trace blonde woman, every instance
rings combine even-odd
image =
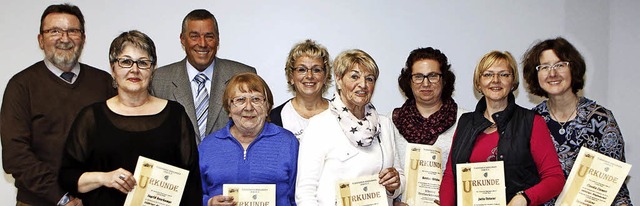
[[[439,194],[441,205],[456,205],[456,164],[495,161],[503,161],[505,170],[506,198],[509,205],[538,205],[543,204],[559,194],[564,186],[565,179],[543,118],[531,111],[516,104],[513,93],[518,87],[518,80],[517,63],[509,52],[492,51],[483,56],[476,68],[474,74],[474,86],[483,96],[477,103],[475,111],[465,114],[460,118],[446,167]]]

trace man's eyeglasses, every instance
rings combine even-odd
[[[558,72],[566,71],[569,67],[569,62],[565,61],[561,61],[563,62],[558,62],[552,65],[548,64],[545,64],[539,65],[535,67],[538,72],[544,72],[546,73],[552,71],[550,70],[555,70]]]
[[[424,81],[424,79],[428,79],[429,83],[439,83],[442,76],[442,74],[438,73],[431,73],[424,75],[426,74],[416,73],[418,74],[413,74],[411,77],[412,82],[416,84],[422,84]]]
[[[514,74],[505,72],[499,73],[486,72],[486,73],[481,74],[481,76],[482,78],[488,80],[488,79],[492,79],[495,77],[493,76],[498,76],[498,78],[502,80],[506,80],[510,78],[510,77]]]
[[[245,107],[249,101],[254,107],[260,107],[265,101],[265,97],[259,96],[253,96],[249,97],[241,96],[240,97],[236,97],[231,100],[232,105],[236,106],[237,107]]]
[[[301,67],[296,67],[292,68],[293,71],[296,75],[303,76],[308,74],[308,72],[311,72],[311,74],[316,76],[320,75],[324,73],[324,69],[321,67],[317,67],[307,68],[303,66],[299,66]]]
[[[56,28],[50,28],[52,29],[43,30],[42,33],[45,33],[50,35],[51,36],[56,37],[60,37],[64,35],[66,33],[68,37],[78,37],[82,36],[83,32],[81,29],[77,29],[75,28],[64,30],[66,29]]]
[[[116,59],[116,61],[119,66],[123,68],[131,68],[135,63],[139,69],[145,70],[150,69],[152,65],[152,61],[150,60],[134,60],[127,58],[120,58]]]

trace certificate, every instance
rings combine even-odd
[[[599,153],[584,147],[582,147],[568,177],[563,189],[556,202],[556,205],[611,205],[631,168],[631,165]]]
[[[159,206],[178,206],[180,203],[188,175],[189,171],[164,163],[140,156],[137,162],[134,174],[137,184],[132,191],[128,193],[124,205],[127,206],[144,206],[148,205]]]
[[[442,177],[441,149],[436,146],[409,143],[406,148],[405,163],[405,174],[407,178],[404,193],[401,201],[410,205],[437,205],[434,200],[439,200],[439,189]]]
[[[378,175],[373,175],[369,176],[364,176],[357,178],[348,180],[338,181],[336,186],[337,196],[337,206],[386,206],[389,204],[387,199],[386,190],[382,185],[378,183],[379,181]]]
[[[505,206],[506,204],[506,194],[503,161],[493,161],[491,162],[469,163],[456,165],[457,195],[457,199],[458,205],[468,206],[477,205],[490,206],[488,205]]]
[[[236,205],[244,205],[267,206],[276,206],[276,188],[275,184],[223,184],[223,195],[228,196],[232,196],[238,204]]]

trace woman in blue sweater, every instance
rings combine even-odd
[[[272,94],[266,83],[258,75],[251,73],[241,73],[230,79],[223,95],[223,106],[230,116],[230,120],[226,127],[207,136],[199,146],[200,166],[203,190],[203,205],[233,205],[238,202],[230,196],[223,196],[223,184],[276,184],[276,205],[295,205],[294,194],[297,166],[298,148],[299,144],[294,135],[287,130],[268,122],[268,115],[273,105],[273,99]]]

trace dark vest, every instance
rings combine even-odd
[[[532,111],[521,107],[515,104],[515,99],[513,94],[509,94],[508,101],[508,105],[503,111],[495,113],[492,116],[496,123],[499,136],[497,157],[498,161],[503,161],[505,170],[506,196],[508,202],[519,191],[527,189],[540,182],[536,165],[532,157],[530,149],[530,141],[535,113]],[[485,118],[483,114],[486,108],[486,102],[484,96],[478,103],[474,112],[462,114],[456,129],[456,135],[453,141],[450,155],[452,163],[452,169],[454,180],[456,179],[456,163],[468,163],[478,134],[488,128],[492,123]]]

